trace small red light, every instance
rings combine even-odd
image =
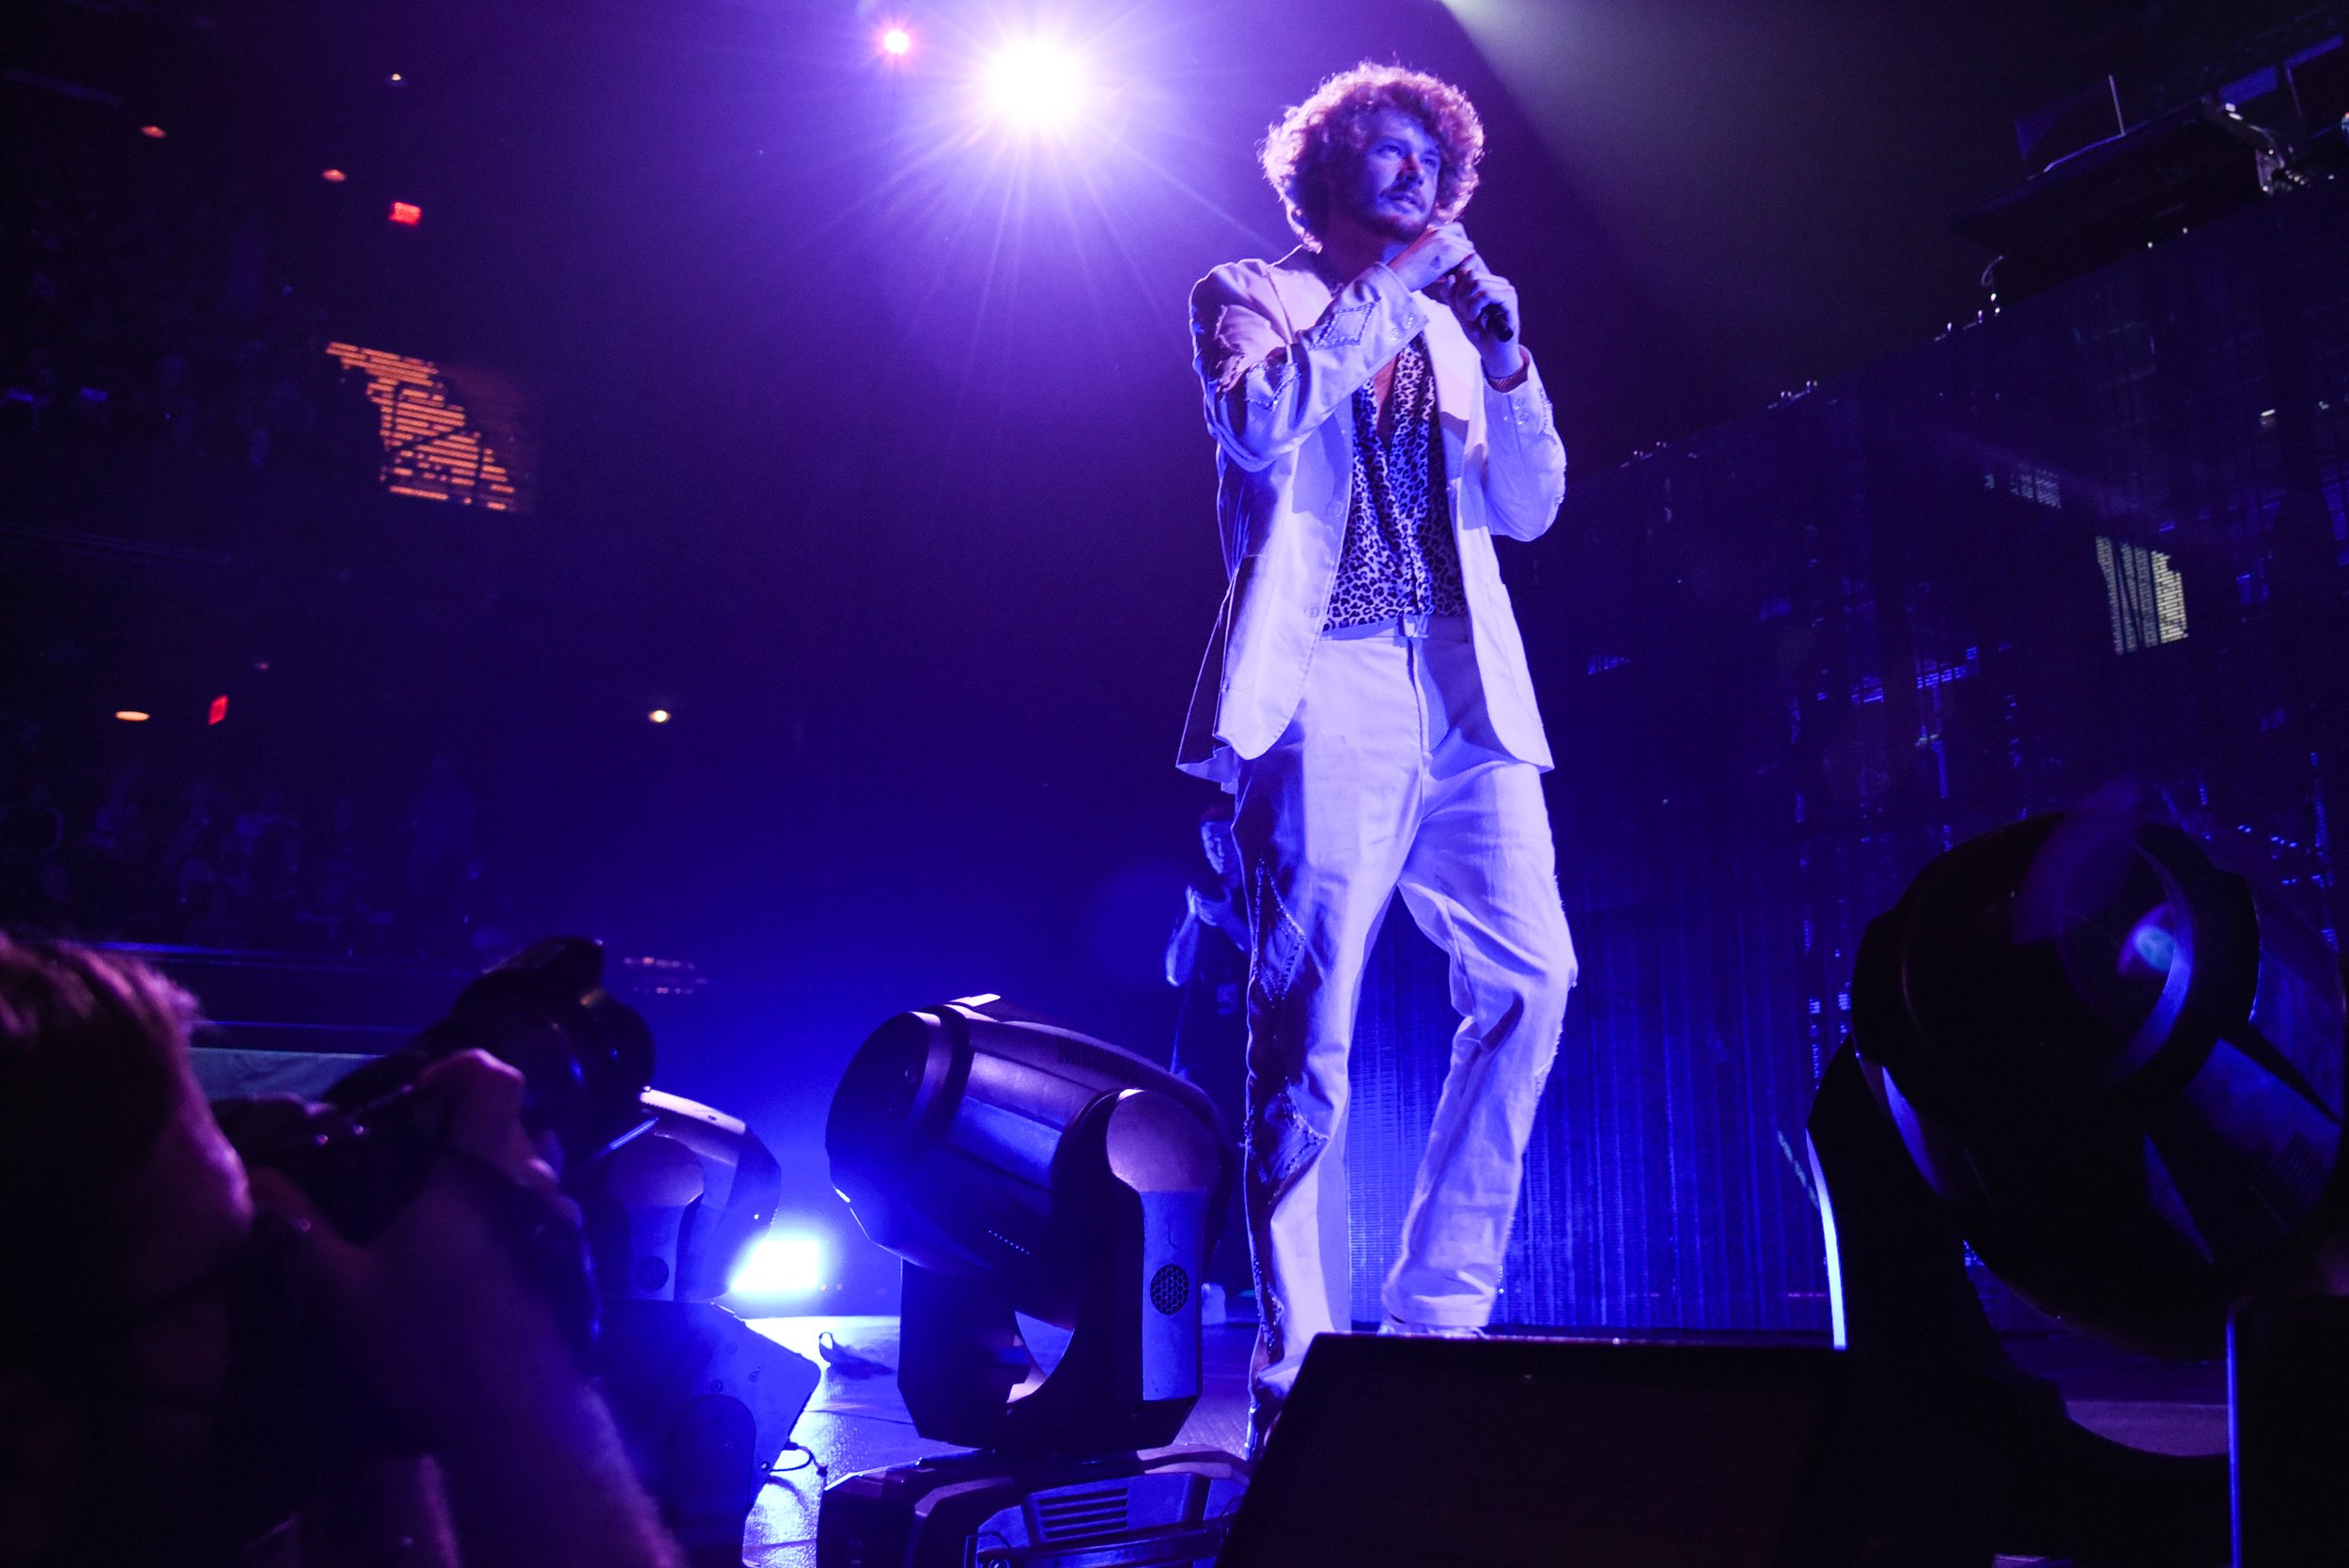
[[[396,201],[391,204],[389,218],[392,223],[412,226],[419,225],[421,217],[420,206],[407,202]]]
[[[322,170],[321,179],[327,182],[334,183],[343,183],[347,179],[345,172],[336,167],[330,167]]]
[[[225,722],[227,716],[229,700],[226,694],[217,696],[211,700],[209,709],[208,725],[217,725]]]
[[[151,124],[140,126],[140,133],[149,139],[163,139],[166,136],[166,132],[160,125]]]

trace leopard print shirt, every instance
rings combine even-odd
[[[1432,363],[1423,335],[1398,354],[1389,396],[1389,423],[1382,433],[1375,393],[1366,384],[1351,399],[1355,436],[1350,505],[1342,553],[1325,629],[1332,631],[1409,614],[1465,615],[1466,604],[1456,544],[1449,513]]]

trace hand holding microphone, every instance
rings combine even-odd
[[[1522,352],[1510,348],[1517,334],[1518,299],[1514,286],[1491,271],[1474,253],[1443,276],[1439,287],[1429,292],[1451,306],[1465,331],[1486,359],[1487,368],[1497,374],[1513,374]],[[1506,370],[1494,369],[1495,360],[1506,360]]]
[[[1527,359],[1516,341],[1519,303],[1514,286],[1489,270],[1474,252],[1445,274],[1428,293],[1450,305],[1481,359],[1487,378],[1496,382],[1505,382],[1522,372]]]
[[[1473,258],[1446,275],[1455,307],[1467,329],[1500,343],[1509,343],[1515,336],[1513,308],[1490,290],[1489,284],[1500,283],[1504,289],[1506,285],[1487,272],[1481,280],[1471,273],[1471,269],[1482,272],[1481,263]]]
[[[1432,225],[1387,264],[1408,287],[1450,306],[1483,358],[1487,374],[1498,380],[1516,375],[1524,363],[1523,350],[1515,345],[1519,305],[1515,287],[1486,268],[1460,224]]]

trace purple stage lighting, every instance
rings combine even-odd
[[[1060,43],[1043,39],[1026,39],[1003,45],[987,63],[984,84],[988,109],[997,118],[1027,130],[1043,132],[1066,129],[1078,116],[1086,98],[1084,72],[1076,55]]]
[[[825,1282],[824,1246],[821,1237],[801,1234],[769,1234],[752,1245],[729,1281],[728,1289],[736,1296],[765,1301],[811,1296],[822,1290]]]

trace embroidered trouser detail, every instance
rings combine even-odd
[[[1536,1103],[1554,1057],[1576,960],[1556,887],[1552,843],[1536,768],[1505,756],[1491,738],[1464,621],[1437,619],[1426,634],[1326,641],[1316,652],[1297,718],[1274,748],[1241,768],[1235,831],[1251,872],[1252,968],[1245,1191],[1262,1320],[1253,1380],[1258,1404],[1272,1405],[1286,1392],[1313,1336],[1351,1324],[1344,1154],[1348,1058],[1364,963],[1393,894],[1450,959],[1451,999],[1463,1017],[1382,1301],[1388,1314],[1430,1325],[1478,1326],[1490,1317]]]
[[[1280,898],[1271,866],[1258,862],[1252,878],[1250,917],[1253,940],[1250,972],[1252,1004],[1265,1009],[1276,1009],[1283,1000],[1306,954],[1306,934]]]
[[[1298,1175],[1320,1157],[1330,1139],[1309,1124],[1292,1097],[1283,1091],[1252,1110],[1246,1143],[1250,1180],[1273,1195],[1284,1192]]]

